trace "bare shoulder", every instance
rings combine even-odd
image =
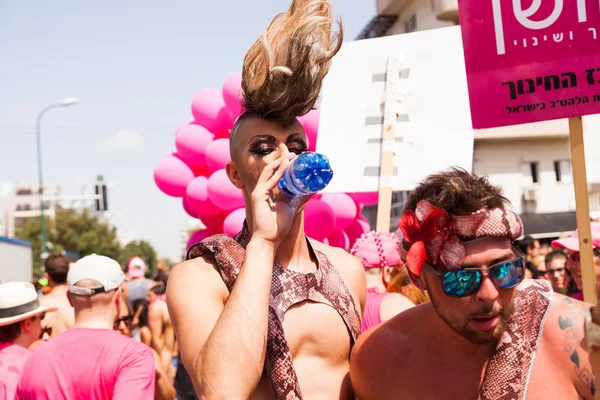
[[[413,302],[411,301],[405,296],[399,293],[387,293],[385,297],[383,298],[380,309],[380,314],[382,321],[386,321],[390,319],[396,315],[415,306]]]
[[[350,376],[353,388],[357,398],[367,400],[371,399],[386,398],[385,391],[390,382],[396,382],[395,386],[402,387],[403,368],[408,364],[403,361],[409,359],[410,339],[403,333],[402,329],[398,329],[398,323],[393,321],[398,317],[362,333],[352,351],[350,361]]]
[[[209,256],[205,256],[185,261],[175,266],[171,272],[169,278],[169,282],[167,286],[167,303],[170,313],[175,304],[182,302],[187,302],[190,297],[195,298],[201,293],[206,293],[212,296],[217,295],[225,300],[228,295],[228,291],[217,269],[214,259]]]
[[[324,253],[329,259],[331,263],[342,278],[344,282],[352,294],[357,298],[360,303],[360,308],[364,310],[364,304],[366,300],[366,284],[363,266],[359,260],[342,249],[329,246],[319,242],[312,241],[314,248]]]
[[[554,293],[542,333],[546,346],[552,357],[570,378],[581,397],[587,399],[593,398],[596,391],[595,385],[587,350],[583,348],[582,343],[584,336],[584,325],[585,315],[590,306],[585,303],[560,294]]]
[[[364,272],[363,267],[359,259],[351,255],[343,249],[326,245],[320,242],[313,241],[313,246],[318,250],[324,253],[328,257],[332,264],[344,279],[345,281],[349,280],[351,281],[358,278],[364,278]]]

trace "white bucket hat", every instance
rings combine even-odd
[[[4,326],[12,324],[46,312],[58,311],[56,307],[45,307],[40,305],[35,287],[29,282],[7,282],[0,285],[0,326]]]

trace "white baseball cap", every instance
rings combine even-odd
[[[94,254],[92,254],[81,259],[74,263],[69,269],[67,280],[70,292],[77,295],[91,296],[97,293],[107,292],[118,288],[126,279],[121,267],[118,262],[108,257]],[[96,288],[84,288],[77,286],[77,283],[83,280],[94,280],[98,282],[100,286]]]

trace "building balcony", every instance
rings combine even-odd
[[[438,20],[442,21],[453,22],[458,25],[458,5],[457,0],[433,0],[434,12]]]
[[[558,120],[553,120],[526,124],[486,129],[475,130],[474,136],[476,140],[482,141],[489,140],[514,139],[553,138],[569,138],[569,128],[567,119],[560,119]]]
[[[411,0],[376,0],[376,10],[378,15],[398,15],[404,7],[411,3]]]

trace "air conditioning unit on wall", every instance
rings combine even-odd
[[[530,187],[526,188],[525,188],[523,192],[523,200],[528,201],[536,201],[536,188]]]

